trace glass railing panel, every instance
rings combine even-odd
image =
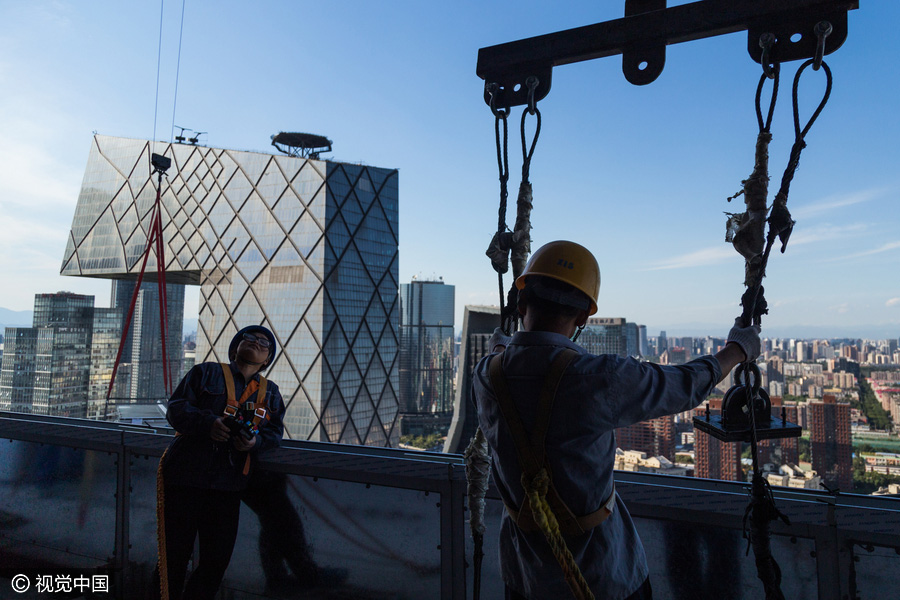
[[[256,598],[260,594],[276,597],[285,592],[296,591],[309,582],[308,563],[303,557],[306,552],[319,571],[322,580],[317,592],[322,593],[329,589],[338,597],[424,600],[441,598],[440,495],[423,492],[298,476],[267,473],[260,484],[264,492],[243,505],[237,543],[223,587],[230,589],[236,598]]]
[[[758,598],[765,594],[761,582],[758,578],[753,553],[747,554],[747,541],[743,538],[741,530],[675,521],[633,518],[646,551],[654,599],[660,600],[680,600],[686,598],[748,600]],[[782,572],[782,591],[786,597],[795,600],[818,600],[814,544],[812,540],[771,536],[771,544],[773,555]]]
[[[850,597],[861,598],[886,598],[895,597],[898,592],[897,574],[900,573],[900,549],[875,546],[868,544],[853,544],[853,562],[849,569]]]
[[[129,502],[128,524],[129,532],[128,568],[125,579],[126,595],[142,593],[149,586],[158,586],[158,580],[154,579],[154,570],[158,560],[157,543],[156,513],[157,491],[156,480],[159,457],[154,456],[132,455],[129,466],[131,483]]]
[[[38,568],[89,572],[107,565],[115,553],[117,455],[81,449],[13,440],[4,440],[0,447],[0,564],[7,570],[18,564],[33,570]]]

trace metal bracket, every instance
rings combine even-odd
[[[767,33],[775,35],[775,42],[770,51],[770,60],[774,63],[790,62],[796,60],[803,60],[816,57],[818,42],[816,31],[817,25],[822,22],[829,23],[832,29],[824,41],[824,54],[829,54],[837,50],[846,40],[848,33],[848,19],[846,11],[824,11],[807,10],[784,14],[779,20],[762,21],[748,28],[748,51],[752,59],[758,63],[761,62],[763,50],[760,44],[760,37]]]
[[[848,36],[847,11],[859,8],[859,0],[759,0],[737,2],[733,0],[702,0],[666,9],[666,0],[626,0],[624,18],[479,49],[476,72],[487,84],[494,83],[498,85],[493,108],[501,109],[528,104],[526,79],[535,75],[541,82],[535,93],[535,100],[542,100],[549,92],[553,67],[566,64],[621,54],[623,58],[623,71],[628,81],[637,85],[652,83],[662,71],[665,63],[665,46],[748,30],[748,50],[752,59],[760,63],[763,54],[758,40],[763,33],[772,33],[777,38],[769,53],[771,62],[784,62],[815,57],[819,48],[815,28],[821,21],[832,24],[832,30],[825,40],[824,53],[828,54],[838,49]],[[485,102],[491,104],[491,95],[485,92]]]
[[[654,81],[661,73],[665,65],[666,41],[663,37],[633,43],[623,49],[623,72],[627,80],[634,85],[645,85]],[[631,17],[645,13],[666,9],[666,0],[625,0],[625,17]]]

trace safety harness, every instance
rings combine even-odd
[[[582,535],[603,522],[611,515],[615,505],[615,487],[605,502],[596,510],[586,515],[576,516],[557,492],[552,480],[552,472],[546,457],[545,439],[558,387],[564,373],[579,352],[565,348],[553,361],[545,377],[539,401],[535,425],[530,435],[526,431],[509,390],[502,366],[503,353],[495,355],[489,362],[490,380],[502,414],[513,438],[522,475],[521,482],[526,495],[521,507],[515,508],[504,502],[507,511],[517,526],[525,532],[542,531],[562,568],[566,580],[576,598],[594,598],[561,534],[576,536]]]
[[[266,403],[266,393],[267,381],[265,377],[260,374],[258,383],[255,379],[249,382],[245,388],[240,399],[236,401],[235,384],[229,363],[220,363],[224,377],[227,395],[227,402],[224,412],[224,416],[229,416],[249,425],[252,433],[258,434],[261,421],[269,419]],[[242,474],[248,475],[250,466],[250,456],[248,452]],[[242,416],[250,411],[254,411],[252,419],[246,420]],[[256,393],[256,401],[251,403],[247,400]]]
[[[269,420],[266,402],[267,379],[260,374],[258,383],[254,378],[245,388],[240,399],[236,399],[234,378],[228,363],[220,363],[224,378],[227,396],[227,403],[224,411],[225,415],[250,424],[250,430],[256,435],[259,431],[259,425],[264,420]],[[165,531],[165,503],[163,466],[168,452],[168,447],[164,452],[160,460],[157,471],[157,527],[158,549],[158,569],[160,580],[160,594],[161,600],[168,600],[169,594]],[[248,452],[242,474],[247,476],[250,466],[250,455]],[[246,422],[242,417],[242,413],[253,410],[253,418]],[[249,398],[256,393],[256,402],[248,402]],[[182,434],[176,432],[176,437]]]

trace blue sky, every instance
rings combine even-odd
[[[457,328],[464,304],[497,304],[496,277],[483,253],[496,225],[498,188],[492,116],[482,100],[482,81],[474,74],[478,48],[621,17],[625,2],[520,3],[235,1],[186,0],[177,99],[174,95],[182,2],[167,0],[163,6],[162,50],[159,64],[160,3],[0,0],[0,208],[4,217],[0,245],[0,307],[30,310],[35,293],[65,289],[98,295],[98,306],[108,303],[109,282],[58,276],[93,131],[124,137],[171,139],[173,123],[209,133],[202,138],[211,146],[269,152],[269,136],[282,130],[324,134],[334,141],[333,159],[400,169],[400,279],[440,277],[457,288]],[[666,68],[656,83],[636,88],[623,79],[619,57],[557,67],[549,96],[540,103],[544,124],[532,166],[534,246],[560,237],[578,241],[596,252],[603,276],[599,314],[647,324],[649,332],[724,333],[739,312],[743,261],[724,241],[724,211],[740,210],[726,201],[752,169],[756,127],[753,100],[760,67],[747,56],[745,33],[668,47]],[[900,2],[861,0],[861,9],[850,12],[850,35],[843,48],[827,58],[836,78],[831,100],[809,135],[788,203],[797,224],[787,252],[771,257],[766,284],[771,313],[764,321],[764,333],[787,335],[818,328],[822,335],[900,336],[900,255],[898,78],[892,62],[900,56]],[[793,140],[789,87],[799,63],[787,63],[774,122],[770,164],[773,189],[777,187]],[[807,70],[800,93],[804,119],[822,93],[824,76]],[[521,161],[516,108],[511,133],[511,193],[514,198]],[[187,315],[196,314],[197,290],[188,293]]]

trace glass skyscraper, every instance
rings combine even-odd
[[[95,308],[92,329],[88,399],[86,416],[90,419],[105,420],[114,417],[116,404],[124,394],[125,382],[129,382],[129,378],[122,376],[121,370],[117,375],[112,394],[108,401],[107,396],[121,337],[122,325],[122,311],[115,308]]]
[[[287,404],[286,437],[383,446],[397,443],[399,326],[398,291],[398,175],[396,170],[321,160],[102,136],[94,136],[61,272],[66,275],[135,280],[140,269],[156,193],[150,165],[151,152],[173,159],[162,192],[166,282],[201,286],[196,361],[227,361],[228,344],[239,327],[259,323],[273,330],[281,352],[265,374],[279,386]],[[156,258],[151,254],[145,280],[156,281]]]
[[[7,327],[5,330],[2,363],[0,367],[0,410],[6,411],[30,413],[32,409],[35,376],[37,368],[38,347],[42,349],[43,367],[46,371],[46,360],[52,340],[52,330],[45,328],[39,329],[31,327]]]
[[[132,319],[120,361],[126,368],[117,372],[116,379],[117,395],[122,403],[154,404],[158,401],[167,399],[163,378],[160,317],[159,303],[160,299],[158,284],[154,282],[144,282],[139,290]],[[182,348],[185,285],[166,283],[167,338],[166,353],[170,375],[174,380],[182,371],[183,349]],[[112,283],[111,304],[118,312],[123,323],[127,317],[135,287],[137,281],[115,280]],[[120,375],[125,375],[122,379],[123,386],[119,388]]]
[[[87,409],[91,351],[92,329],[94,314],[94,297],[62,292],[52,294],[39,294],[35,296],[33,328],[6,328],[5,351],[0,372],[0,410],[70,417],[85,417]]]
[[[445,284],[441,281],[414,280],[410,284],[400,284],[400,381],[401,433],[408,434],[446,433],[452,419],[454,384],[454,286]]]
[[[631,356],[638,357],[642,355],[641,348],[640,325],[628,322],[622,318],[605,318],[593,317],[588,319],[586,326],[578,339],[578,344],[593,354],[613,354],[623,357]]]

